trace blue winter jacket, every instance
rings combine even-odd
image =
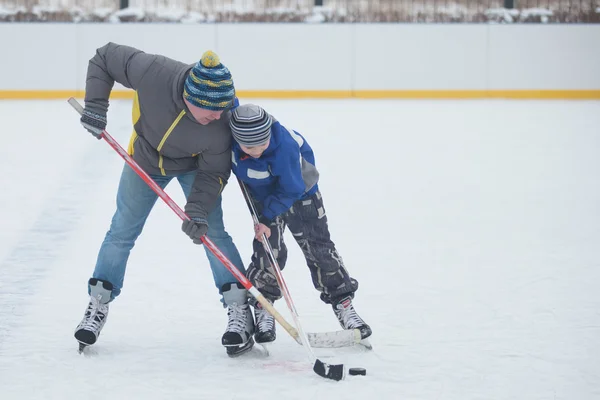
[[[268,223],[276,217],[291,208],[294,202],[307,198],[318,190],[317,184],[319,176],[315,163],[313,151],[302,135],[281,125],[278,121],[274,121],[271,127],[271,136],[269,145],[259,158],[253,158],[244,153],[237,142],[233,141],[232,150],[232,169],[235,175],[246,184],[253,198],[261,203],[263,208],[261,222]]]

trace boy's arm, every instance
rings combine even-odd
[[[288,151],[282,149],[282,152],[271,167],[272,174],[278,178],[278,182],[273,193],[266,197],[263,203],[263,210],[260,222],[267,225],[277,216],[288,210],[294,203],[301,198],[305,192],[305,184],[302,176],[301,161],[299,148],[295,148],[295,151]]]

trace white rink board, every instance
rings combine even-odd
[[[600,89],[600,25],[557,25],[541,26],[524,24],[524,25],[509,26],[493,25],[489,27],[489,89],[583,89]]]
[[[149,52],[156,52],[190,63],[196,62],[205,49],[215,49],[233,72],[238,90],[515,90],[563,90],[600,89],[600,25],[522,25],[500,26],[493,25],[381,24],[149,24],[15,24],[0,24],[0,45],[3,50],[0,71],[0,90],[84,90],[87,61],[94,55],[95,49],[109,41],[135,46]]]
[[[349,24],[323,25],[277,24],[273,26],[265,24],[230,24],[218,26],[217,44],[216,48],[233,73],[237,88],[247,90],[350,90],[353,85],[352,69],[353,65],[353,26]]]
[[[354,90],[482,90],[486,89],[486,43],[488,28],[484,25],[363,25],[358,27],[355,44],[354,63],[356,71],[354,82]]]

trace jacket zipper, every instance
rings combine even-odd
[[[161,175],[165,176],[167,174],[166,173],[163,167],[163,157],[161,153],[160,155],[160,152],[163,146],[167,139],[175,128],[176,126],[182,118],[186,113],[186,111],[182,110],[178,116],[171,125],[163,137],[158,146],[157,149],[159,155],[159,159],[158,166],[161,172]]]

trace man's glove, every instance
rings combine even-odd
[[[197,218],[193,218],[190,220],[185,220],[182,225],[182,231],[188,235],[192,239],[195,244],[202,244],[201,237],[207,233],[208,229],[208,225],[206,219]]]
[[[100,114],[96,112],[92,111],[87,108],[85,108],[82,114],[80,121],[84,128],[98,139],[101,139],[101,136],[106,127],[107,123],[106,115]]]

